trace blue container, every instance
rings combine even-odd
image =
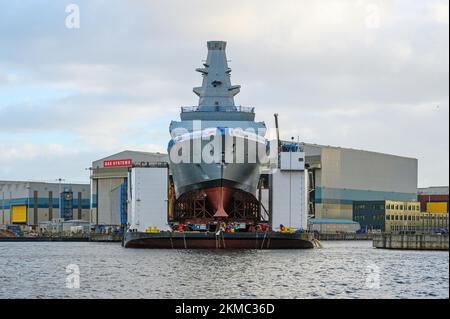
[[[120,185],[120,215],[121,225],[126,225],[127,223],[127,184],[126,182]]]

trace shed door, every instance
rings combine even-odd
[[[12,223],[18,223],[23,224],[21,223],[26,223],[27,219],[27,209],[26,205],[14,205],[16,206],[12,206],[11,209]]]

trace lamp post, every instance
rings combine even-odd
[[[91,233],[92,216],[93,202],[93,181],[92,177],[93,173],[92,174],[93,168],[91,167],[87,168],[85,168],[85,170],[89,170],[90,180],[90,201],[89,199],[90,204],[88,217],[89,225],[89,229],[88,233],[89,239],[90,241]]]

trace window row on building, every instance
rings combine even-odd
[[[353,209],[353,220],[359,222],[362,229],[371,230],[378,230],[386,232],[396,232],[400,231],[417,232],[419,231],[424,232],[448,231],[449,218],[449,214],[420,212],[420,202],[399,202],[398,201],[375,201],[355,202]]]

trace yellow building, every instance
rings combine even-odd
[[[385,232],[406,232],[410,233],[423,232],[431,232],[440,231],[444,229],[448,230],[449,220],[449,213],[429,213],[420,211],[420,202],[416,201],[396,201],[386,200],[384,201],[363,201],[355,202],[353,208],[353,220],[359,222],[362,229],[368,230],[375,230]]]
[[[422,223],[420,208],[420,202],[416,202],[392,201],[385,201],[385,232],[408,231],[417,231],[421,227]]]
[[[404,231],[409,232],[428,232],[443,229],[448,229],[449,221],[449,213],[433,212],[420,212],[420,202],[408,202],[386,201],[386,211],[385,232],[392,232]]]

